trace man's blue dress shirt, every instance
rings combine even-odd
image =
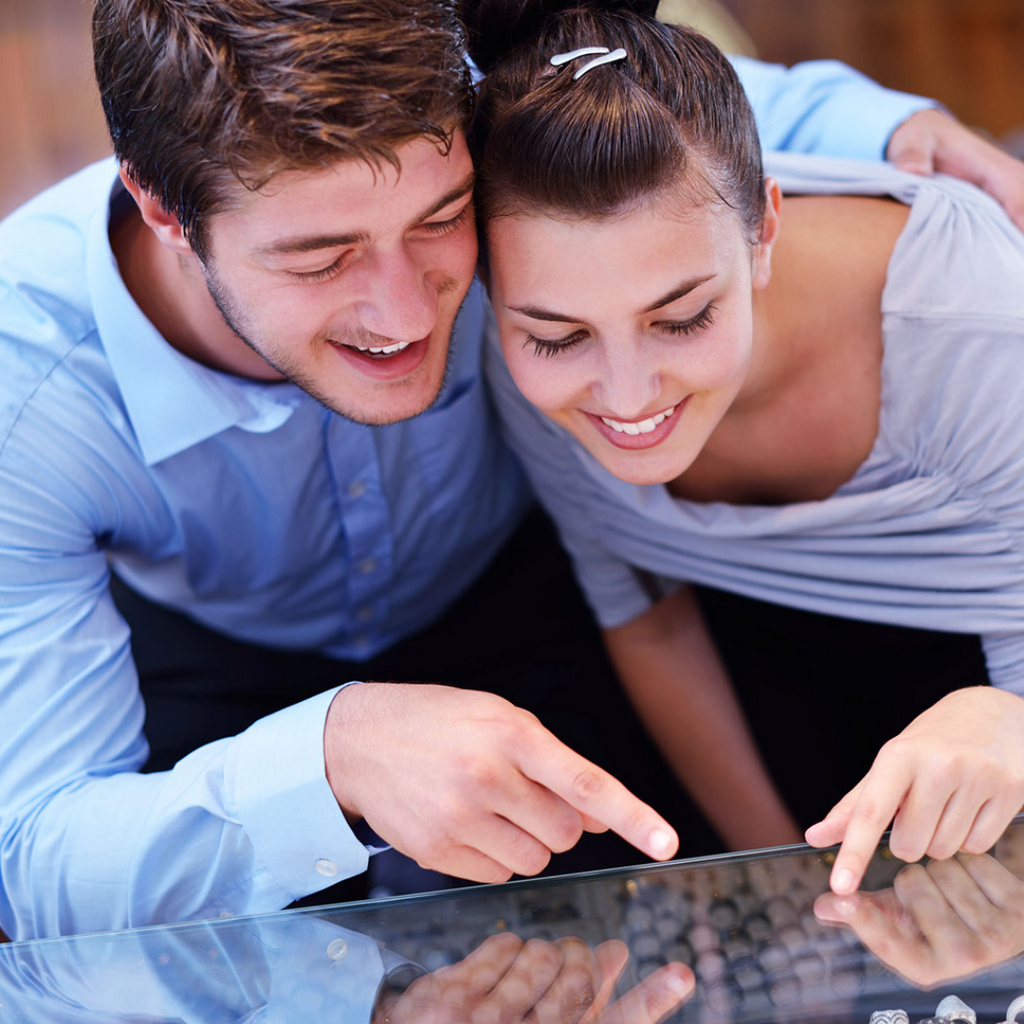
[[[36,198],[0,225],[0,928],[15,937],[41,936],[276,909],[364,869],[371,851],[352,835],[325,779],[322,735],[333,690],[260,720],[242,734],[203,746],[165,773],[138,774],[149,753],[142,731],[144,712],[126,629],[107,592],[110,566],[141,593],[238,639],[357,660],[371,656],[435,619],[478,577],[513,529],[529,500],[520,472],[498,438],[480,373],[484,299],[477,284],[466,300],[453,339],[450,377],[435,406],[414,420],[381,428],[357,425],[327,411],[291,384],[260,384],[204,368],[170,347],[140,312],[120,278],[109,242],[109,224],[129,202],[110,160],[90,167]],[[891,130],[924,102],[879,89],[835,62],[817,62],[792,71],[739,61],[769,149],[780,145],[878,159]]]

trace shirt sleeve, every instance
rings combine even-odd
[[[96,399],[69,400],[66,388],[38,409],[45,387],[20,413],[0,453],[0,928],[14,939],[106,930],[190,919],[271,911],[365,869],[369,850],[353,836],[325,778],[322,733],[333,690],[258,722],[245,733],[202,746],[165,773],[139,774],[149,754],[143,732],[144,712],[126,626],[109,596],[107,564],[102,543],[123,543],[124,519],[134,518],[143,530],[153,518],[127,513],[139,480],[131,476],[138,457],[123,450],[131,444],[102,414],[84,412]]]
[[[571,557],[575,573],[589,605],[602,628],[611,628],[635,619],[654,604],[656,599],[633,568],[609,552],[601,542],[593,528],[593,516],[600,515],[601,496],[590,491],[582,464],[574,451],[575,441],[530,404],[519,392],[504,363],[497,338],[497,329],[492,318],[488,327],[489,340],[486,347],[485,368],[505,438],[523,465],[536,495],[555,523],[563,545]]]
[[[839,61],[821,60],[802,62],[790,68],[734,55],[731,60],[740,78],[754,112],[763,149],[816,154],[837,157],[874,160],[884,159],[886,147],[894,130],[915,112],[937,106],[934,101],[883,88],[865,76]]]

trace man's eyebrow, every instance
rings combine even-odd
[[[427,220],[458,199],[470,192],[473,188],[475,180],[475,172],[470,172],[465,179],[434,203],[417,218],[416,223],[420,223]]]
[[[685,281],[644,309],[642,313],[649,313],[661,308],[677,300],[713,278],[715,274],[709,274],[704,276]],[[582,323],[586,322],[585,318],[578,317],[533,306],[510,306],[506,307],[533,319],[549,322],[566,323]]]
[[[324,249],[337,248],[360,243],[367,243],[371,236],[364,230],[340,235],[314,235],[286,237],[255,248],[252,253],[256,256],[305,253]],[[471,191],[474,185],[475,175],[471,172],[464,180],[436,201],[417,218],[415,223],[419,223],[428,219],[444,208]]]
[[[270,255],[303,253],[325,249],[336,248],[368,241],[370,236],[365,232],[354,232],[346,235],[316,235],[287,237],[265,245],[258,246],[252,250],[253,255],[259,256]]]

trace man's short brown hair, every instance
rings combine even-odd
[[[445,153],[453,130],[466,125],[471,111],[472,87],[464,56],[464,38],[453,0],[97,0],[92,21],[96,77],[115,152],[134,180],[177,217],[198,256],[206,256],[205,219],[227,206],[239,183],[256,190],[280,171],[323,167],[345,158],[397,165],[395,146],[416,136],[431,137]]]

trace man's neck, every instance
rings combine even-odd
[[[181,257],[160,243],[133,208],[111,226],[110,241],[124,284],[142,312],[169,344],[188,357],[209,368],[247,378],[269,382],[282,380],[281,374],[244,343],[225,322],[208,291],[198,260],[193,257]]]

